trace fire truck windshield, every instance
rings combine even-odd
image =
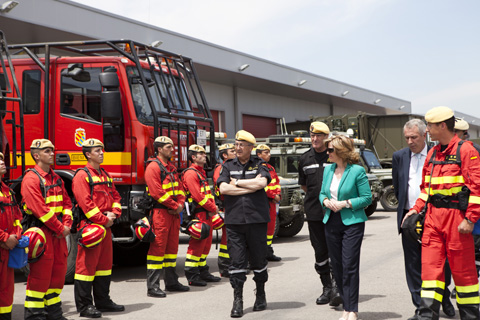
[[[162,75],[158,70],[153,72],[155,79],[152,79],[152,74],[148,69],[143,69],[146,85],[149,91],[155,106],[155,109],[162,121],[174,121],[184,123],[194,124],[194,121],[177,118],[174,119],[167,114],[169,113],[176,114],[193,115],[192,107],[188,98],[186,88],[182,80],[177,76],[173,76],[164,72]],[[127,71],[134,105],[137,118],[142,123],[149,125],[153,124],[153,119],[152,110],[149,105],[146,93],[140,77],[136,68],[128,66]]]

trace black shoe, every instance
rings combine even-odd
[[[264,294],[258,294],[257,293],[256,298],[253,308],[253,311],[262,311],[266,309],[267,308],[266,295]]]
[[[327,304],[330,302],[331,298],[332,288],[330,287],[325,287],[323,288],[323,292],[316,300],[316,304],[321,305]]]
[[[329,306],[333,306],[336,307],[343,303],[343,300],[337,290],[333,289],[332,292],[331,298],[329,304]]]
[[[455,312],[454,306],[452,304],[450,300],[450,298],[446,297],[445,296],[442,302],[442,309],[445,315],[449,317],[454,317],[456,313]]]
[[[94,307],[96,306],[90,305],[83,311],[79,313],[81,317],[94,318],[100,318],[102,315],[103,314]]]
[[[188,282],[188,284],[191,286],[206,286],[207,284],[208,283],[201,279],[193,279]]]
[[[159,288],[154,288],[152,289],[148,289],[147,294],[147,296],[152,297],[158,298],[162,298],[166,297],[166,293],[164,292]]]
[[[125,311],[125,307],[123,305],[119,305],[114,302],[110,300],[110,303],[106,305],[100,306],[96,306],[98,311],[105,312],[121,312]]]
[[[200,275],[201,279],[207,282],[217,282],[221,281],[221,278],[219,277],[217,277],[209,273],[202,275]]]
[[[168,291],[175,292],[185,292],[190,290],[191,289],[187,286],[185,286],[178,282],[179,283],[173,284],[175,285],[166,286],[166,290]]]
[[[282,258],[277,256],[273,254],[268,256],[267,255],[267,260],[270,261],[277,262],[282,260]]]
[[[419,320],[418,316],[415,314],[415,315],[407,319],[408,320]]]
[[[222,277],[229,278],[230,276],[229,272],[227,271],[229,270],[224,270],[220,271],[221,278]]]
[[[235,299],[233,303],[233,305],[230,316],[233,318],[239,318],[243,316],[243,300],[241,299]]]

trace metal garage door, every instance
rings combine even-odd
[[[242,125],[243,129],[253,134],[257,138],[264,138],[277,133],[277,119],[275,118],[257,116],[244,114],[242,118],[243,122]]]

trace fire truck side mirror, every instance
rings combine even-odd
[[[104,72],[100,73],[99,78],[101,84],[104,90],[101,93],[101,107],[102,117],[104,120],[116,122],[122,120],[122,115],[121,98],[119,88],[119,81],[117,73],[115,68],[109,68],[104,70]]]
[[[83,64],[77,63],[75,64],[69,64],[67,69],[62,70],[61,74],[62,76],[69,77],[76,81],[81,82],[88,82],[91,80],[89,72],[84,70],[83,68]]]

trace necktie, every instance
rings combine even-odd
[[[419,173],[419,170],[421,166],[421,155],[422,154],[418,153],[416,155],[415,153],[416,163],[417,161],[416,166],[416,172]]]

